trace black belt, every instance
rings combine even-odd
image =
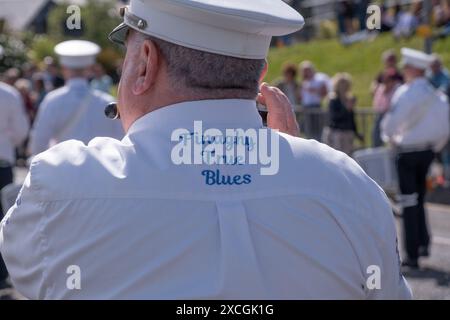
[[[0,159],[0,168],[7,168],[12,167],[11,163],[8,161]]]
[[[397,153],[405,153],[420,152],[431,151],[433,150],[433,146],[430,144],[422,144],[424,145],[420,145],[402,146],[396,146],[395,150],[396,148]]]

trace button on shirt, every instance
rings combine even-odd
[[[382,298],[387,299],[411,298],[410,290],[400,273],[394,222],[390,206],[383,192],[351,158],[322,144],[274,132],[279,138],[280,155],[278,175],[260,175],[261,165],[186,165],[174,165],[172,154],[175,143],[171,141],[174,130],[184,128],[192,132],[195,121],[202,120],[202,128],[233,129],[260,129],[263,125],[253,100],[207,100],[182,103],[166,107],[150,113],[137,120],[122,141],[106,138],[96,138],[87,145],[74,141],[64,142],[35,157],[18,201],[2,221],[0,247],[13,282],[18,291],[30,298],[51,299],[348,299]],[[204,170],[211,170],[225,176],[247,176],[246,184],[211,184],[205,177]],[[67,288],[68,270],[79,270],[80,290]]]
[[[29,122],[25,112],[22,99],[19,93],[12,87],[4,83],[0,82],[0,159],[14,165],[15,159],[15,148],[21,144],[27,136],[29,128]]]
[[[74,139],[87,143],[95,137],[109,137],[120,139],[125,135],[120,123],[111,121],[104,116],[104,109],[108,103],[112,102],[114,98],[109,95],[96,90],[91,90],[88,81],[81,78],[69,80],[65,86],[48,94],[40,106],[37,117],[31,134],[30,149],[31,153],[35,155],[46,150],[51,146],[63,141]]]

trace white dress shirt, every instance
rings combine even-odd
[[[113,102],[113,97],[105,93],[96,90],[92,90],[87,80],[80,78],[68,80],[65,86],[49,93],[45,98],[39,108],[36,120],[31,133],[30,146],[30,151],[33,156],[46,150],[50,147],[60,142],[72,139],[78,140],[87,143],[95,137],[109,137],[120,139],[124,136],[123,129],[119,123],[111,121],[105,117],[104,110],[108,103]],[[92,95],[87,100],[87,107],[80,111],[87,93]]]
[[[6,161],[12,165],[15,163],[15,147],[19,146],[25,139],[29,130],[29,121],[26,115],[22,99],[19,92],[12,87],[4,83],[0,82],[0,160]]]
[[[301,84],[301,98],[302,106],[306,107],[313,106],[320,106],[322,102],[323,98],[320,94],[320,92],[323,87],[327,87],[327,84],[323,75],[319,75],[316,73],[311,80],[303,80]]]
[[[171,158],[172,147],[171,135],[178,127],[193,130],[194,121],[203,120],[203,128],[263,128],[254,100],[211,100],[182,103],[157,110],[137,120],[122,141],[106,138],[96,138],[87,145],[76,141],[64,142],[35,157],[21,194],[2,222],[0,233],[0,248],[14,285],[21,294],[34,299],[341,299],[399,299],[412,297],[410,291],[400,272],[392,210],[384,193],[351,158],[320,143],[275,133],[280,139],[280,165],[278,175],[260,176],[260,165],[175,165]],[[207,168],[232,176],[248,174],[252,177],[251,183],[236,185],[208,185],[202,173]],[[73,266],[79,269],[79,290],[66,285]],[[380,289],[374,289],[369,284],[373,266],[380,268]]]
[[[394,145],[406,148],[421,150],[431,147],[437,152],[441,150],[446,144],[448,140],[450,131],[450,124],[449,107],[447,99],[443,94],[435,90],[426,78],[418,78],[412,82],[403,85],[397,89],[393,96],[390,110],[384,117],[381,124],[382,133],[382,137],[385,142],[392,142]]]

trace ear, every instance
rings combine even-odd
[[[134,95],[141,95],[148,91],[154,84],[159,71],[160,59],[159,52],[157,48],[154,43],[150,40],[144,40],[142,43],[137,60],[137,77],[132,89]]]
[[[268,70],[268,63],[266,59],[264,67],[259,80],[260,80],[259,83],[262,84],[265,77],[266,77]]]

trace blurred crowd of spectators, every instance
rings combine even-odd
[[[289,62],[283,66],[281,78],[274,84],[287,95],[297,112],[303,135],[308,138],[316,139],[346,153],[351,155],[355,148],[354,144],[355,140],[363,141],[364,137],[358,130],[355,118],[355,112],[357,104],[357,99],[352,92],[352,76],[347,73],[339,73],[331,77],[324,73],[317,71],[314,65],[309,61],[301,61],[298,66]],[[382,56],[383,69],[376,75],[370,89],[373,97],[372,108],[375,115],[371,140],[373,148],[385,145],[381,138],[380,125],[384,116],[391,106],[391,100],[395,92],[404,82],[402,72],[398,67],[398,61],[395,51],[387,50]],[[441,58],[437,55],[433,55],[433,62],[427,73],[427,78],[434,87],[450,97],[450,74],[443,64]],[[446,147],[442,155],[441,160],[448,171],[450,170],[450,148]]]
[[[396,38],[408,37],[412,36],[420,25],[427,23],[424,19],[424,5],[422,1],[413,1],[408,5],[401,5],[399,1],[393,6],[389,7],[384,0],[381,6],[381,32],[392,31]],[[336,8],[339,31],[341,35],[351,35],[358,31],[366,28],[367,7],[371,4],[369,0],[350,0],[348,1],[337,1]],[[448,35],[450,24],[450,1],[446,0],[431,0],[431,24],[435,27],[444,28],[440,35]]]
[[[407,0],[403,1],[397,0],[390,1],[350,0],[326,0],[317,2],[302,0],[282,0],[306,15],[307,23],[306,30],[302,31],[301,35],[305,36],[304,39],[311,39],[319,34],[326,37],[337,32],[342,44],[346,45],[375,38],[379,32],[390,32],[396,39],[409,38],[416,34],[426,37],[436,38],[444,38],[450,35],[450,0],[431,0],[429,11],[422,0]],[[373,16],[373,11],[367,11],[370,5],[377,5],[380,10],[380,26],[373,32],[367,28],[368,18]],[[295,35],[290,35],[283,37],[277,37],[274,43],[278,46],[288,46],[295,43]],[[316,28],[319,23],[323,28]],[[328,16],[335,16],[330,20]],[[336,30],[333,24],[336,23]],[[322,35],[319,29],[323,31]]]
[[[24,65],[21,69],[16,68],[12,68],[0,75],[0,81],[4,82],[16,88],[22,96],[25,110],[29,120],[30,126],[32,126],[38,111],[40,104],[48,93],[53,90],[64,86],[65,81],[61,74],[61,70],[52,57],[46,57],[42,64],[44,67],[40,69],[37,65],[29,63]],[[107,74],[101,64],[96,64],[90,69],[88,77],[92,88],[108,93],[112,92],[114,85],[113,78]],[[25,161],[27,157],[26,149],[28,138],[21,147],[17,151],[18,165],[25,165]]]
[[[353,152],[355,138],[361,140],[365,138],[358,130],[354,111],[358,103],[357,99],[352,92],[352,79],[350,74],[340,73],[332,76],[320,71],[309,61],[301,61],[299,65],[288,63],[283,67],[281,79],[276,84],[288,97],[297,111],[302,110],[300,122],[304,136],[324,142],[349,154]],[[50,57],[46,57],[39,68],[36,64],[27,63],[20,69],[13,68],[0,75],[0,80],[16,88],[21,94],[31,127],[40,105],[47,93],[64,85],[64,81],[57,63]],[[394,51],[388,50],[382,56],[384,68],[375,78],[370,90],[373,96],[372,106],[375,116],[371,142],[373,147],[383,146],[380,131],[380,124],[385,113],[389,110],[390,102],[395,91],[403,82],[403,76],[397,65],[398,61]],[[419,1],[407,6],[382,7],[382,31],[391,31],[398,37],[410,36],[423,21],[423,2]],[[348,35],[365,29],[366,11],[370,1],[366,0],[336,1],[337,22],[341,34]],[[90,70],[89,78],[92,88],[110,93],[117,81],[120,70],[111,78],[100,64],[96,64]],[[429,81],[439,90],[450,95],[450,74],[436,55],[428,74]],[[450,0],[432,0],[433,25],[446,28],[450,26]],[[26,158],[26,142],[18,151],[19,164],[23,163]],[[325,121],[323,105],[327,105]]]

